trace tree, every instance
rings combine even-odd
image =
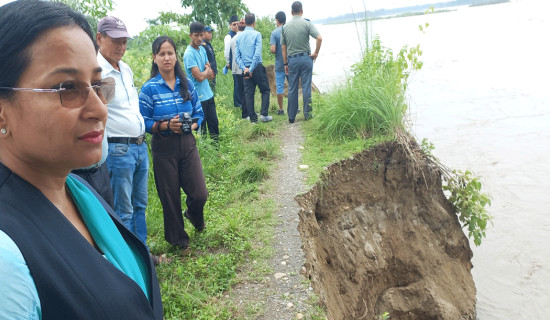
[[[75,10],[81,13],[86,16],[91,18],[97,21],[102,18],[106,16],[108,12],[113,10],[113,0],[60,0],[58,1],[63,2],[68,5]]]
[[[229,19],[232,15],[236,15],[243,17],[245,12],[249,12],[247,6],[240,0],[226,0],[222,1],[216,0],[181,0],[182,7],[185,8],[192,7],[192,12],[188,16],[194,21],[198,21],[206,25],[210,25],[215,24],[219,29],[229,24]]]
[[[86,16],[87,20],[95,34],[97,26],[97,22],[102,18],[106,16],[108,12],[113,11],[113,0],[56,0],[66,4],[76,11],[77,11]]]

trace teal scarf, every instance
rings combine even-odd
[[[83,220],[95,242],[104,254],[108,261],[138,284],[149,300],[149,274],[147,266],[145,262],[141,257],[136,248],[125,241],[109,215],[99,201],[87,187],[71,176],[68,176],[66,183],[75,202],[79,210]]]

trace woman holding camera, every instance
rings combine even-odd
[[[203,209],[208,196],[201,162],[196,144],[195,138],[191,131],[199,128],[204,116],[203,110],[193,83],[186,77],[177,56],[175,44],[172,39],[166,36],[156,38],[152,45],[153,57],[151,72],[151,79],[146,82],[142,88],[139,96],[141,113],[145,121],[146,131],[152,134],[152,149],[154,176],[158,195],[163,207],[165,239],[171,244],[180,247],[184,254],[188,252],[189,242],[189,237],[185,230],[182,214],[180,188],[185,192],[187,209],[184,214],[191,222],[197,231],[203,231],[205,227]],[[196,117],[196,121],[190,120]]]
[[[31,0],[19,0],[0,7],[0,153],[0,319],[163,319],[163,310],[157,277],[147,248],[133,233],[126,229],[112,209],[84,180],[70,173],[72,169],[89,166],[100,161],[102,154],[102,144],[107,116],[107,103],[114,99],[115,85],[113,78],[102,79],[91,31],[85,17],[59,2]]]

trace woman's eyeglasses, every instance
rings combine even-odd
[[[84,105],[89,95],[90,89],[93,89],[97,95],[104,104],[110,103],[113,99],[115,94],[115,82],[114,78],[108,77],[95,84],[88,86],[88,84],[82,81],[74,80],[61,83],[57,89],[20,88],[6,87],[0,87],[3,90],[26,91],[38,92],[59,93],[61,105],[67,108],[78,108]]]

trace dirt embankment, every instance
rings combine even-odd
[[[329,319],[376,319],[385,312],[389,312],[392,320],[405,319],[475,319],[476,290],[471,273],[472,251],[458,221],[442,191],[439,171],[420,155],[414,162],[401,144],[395,143],[384,144],[329,167],[323,179],[307,193],[296,198],[301,206],[299,228],[306,257],[306,269],[316,291],[326,306]]]

